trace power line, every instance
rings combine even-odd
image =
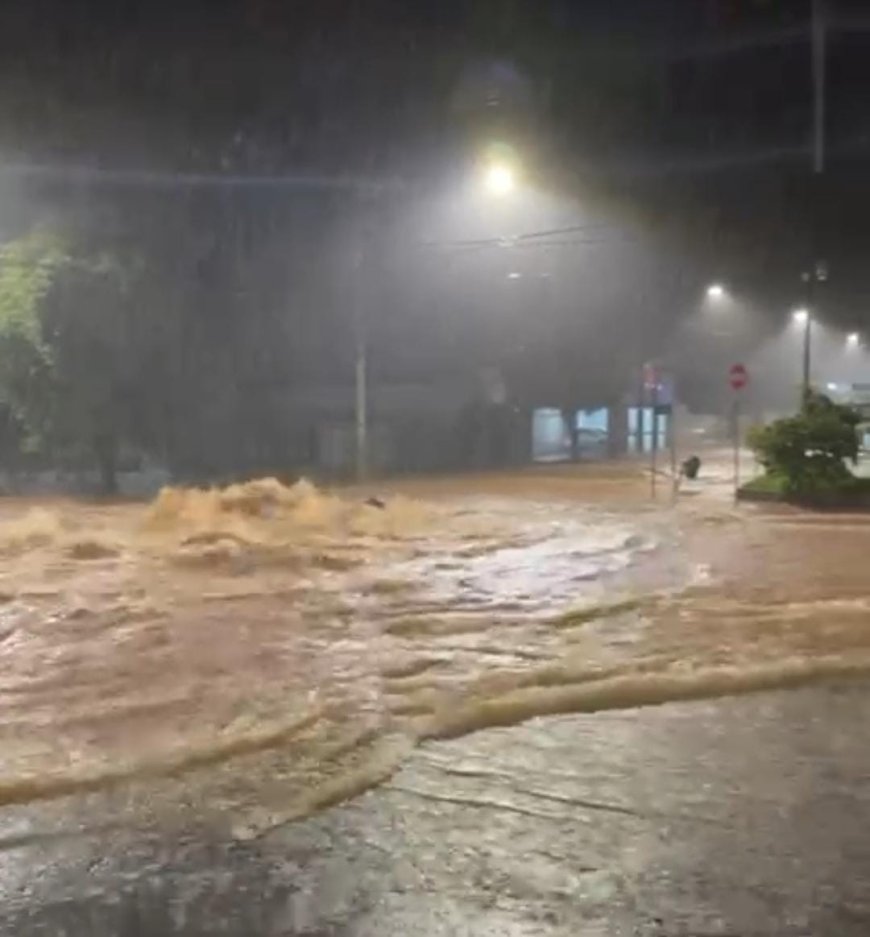
[[[294,173],[271,175],[187,172],[107,168],[80,166],[62,166],[46,164],[0,163],[0,174],[14,177],[66,181],[72,183],[96,183],[159,188],[194,187],[216,187],[303,190],[341,190],[363,192],[374,192],[402,188],[408,183],[398,177],[372,177],[347,174],[337,175]]]
[[[520,246],[534,246],[523,243],[534,239],[613,228],[613,225],[603,222],[597,222],[521,233],[515,235],[473,239],[462,239],[435,241],[425,241],[420,244],[421,247],[432,248],[491,247],[510,248]]]
[[[420,245],[427,247],[439,247],[442,251],[450,256],[467,256],[487,251],[507,249],[513,251],[544,250],[566,249],[580,247],[610,246],[620,243],[637,243],[640,239],[631,235],[617,235],[610,237],[592,237],[583,239],[579,238],[548,241],[544,240],[516,243],[507,248],[496,240],[487,242],[473,243],[456,242],[452,244],[448,242],[438,245]]]
[[[782,48],[811,43],[811,25],[808,21],[797,25],[761,30],[720,39],[715,39],[688,44],[683,42],[678,46],[667,46],[648,53],[651,58],[675,62],[726,57],[746,52],[775,48]],[[829,32],[843,35],[870,33],[870,17],[852,16],[836,16],[828,19],[826,27]]]
[[[668,48],[659,52],[656,57],[675,62],[723,57],[749,51],[761,50],[767,48],[779,48],[806,43],[810,40],[806,24],[773,30],[767,30],[739,36]]]

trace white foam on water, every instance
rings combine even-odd
[[[607,577],[629,568],[639,556],[655,549],[659,542],[653,535],[615,518],[598,514],[557,521],[552,520],[553,510],[551,506],[548,513],[530,522],[524,517],[522,526],[509,537],[484,540],[471,550],[459,550],[450,557],[453,563],[432,563],[428,557],[406,566],[406,575],[417,577],[427,592],[444,600],[475,599],[493,603],[518,603],[530,609],[538,607],[553,610],[595,591],[594,587]]]

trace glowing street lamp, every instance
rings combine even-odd
[[[846,343],[847,347],[852,348],[857,348],[860,342],[860,335],[856,332],[852,332],[847,335],[846,339]]]
[[[808,326],[810,319],[809,312],[807,309],[802,308],[793,310],[792,317],[794,323],[799,326]]]
[[[487,191],[491,194],[500,197],[508,195],[516,189],[516,177],[512,168],[504,162],[495,162],[488,166],[484,175],[484,184]]]
[[[713,283],[707,289],[706,294],[708,299],[715,301],[719,301],[725,298],[726,294],[725,288],[720,283]]]

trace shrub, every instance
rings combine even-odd
[[[856,462],[858,453],[857,427],[860,417],[852,408],[834,403],[828,397],[811,390],[805,394],[800,412],[795,416],[777,420],[765,426],[752,428],[747,441],[768,474],[784,478],[787,493],[802,495],[823,494],[848,490],[854,484],[854,477],[847,467],[847,461]]]

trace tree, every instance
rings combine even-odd
[[[23,430],[26,448],[60,459],[94,457],[100,470],[103,490],[108,493],[116,491],[118,450],[122,438],[136,440],[138,428],[130,410],[137,370],[134,365],[136,349],[129,325],[131,288],[136,273],[135,264],[104,252],[78,250],[69,238],[45,229],[37,229],[0,249],[0,403],[7,407]]]
[[[858,453],[857,426],[861,418],[852,408],[834,403],[822,394],[809,390],[805,395],[801,411],[795,416],[774,421],[766,426],[755,428],[750,434],[749,443],[767,473],[782,478],[786,489],[791,494],[820,494],[845,490],[855,481],[847,466],[847,461],[856,462]]]
[[[24,448],[31,450],[41,449],[49,438],[55,396],[52,378],[52,351],[43,334],[40,315],[46,297],[59,271],[69,260],[58,237],[41,230],[4,246],[0,252],[0,399],[24,432]]]

